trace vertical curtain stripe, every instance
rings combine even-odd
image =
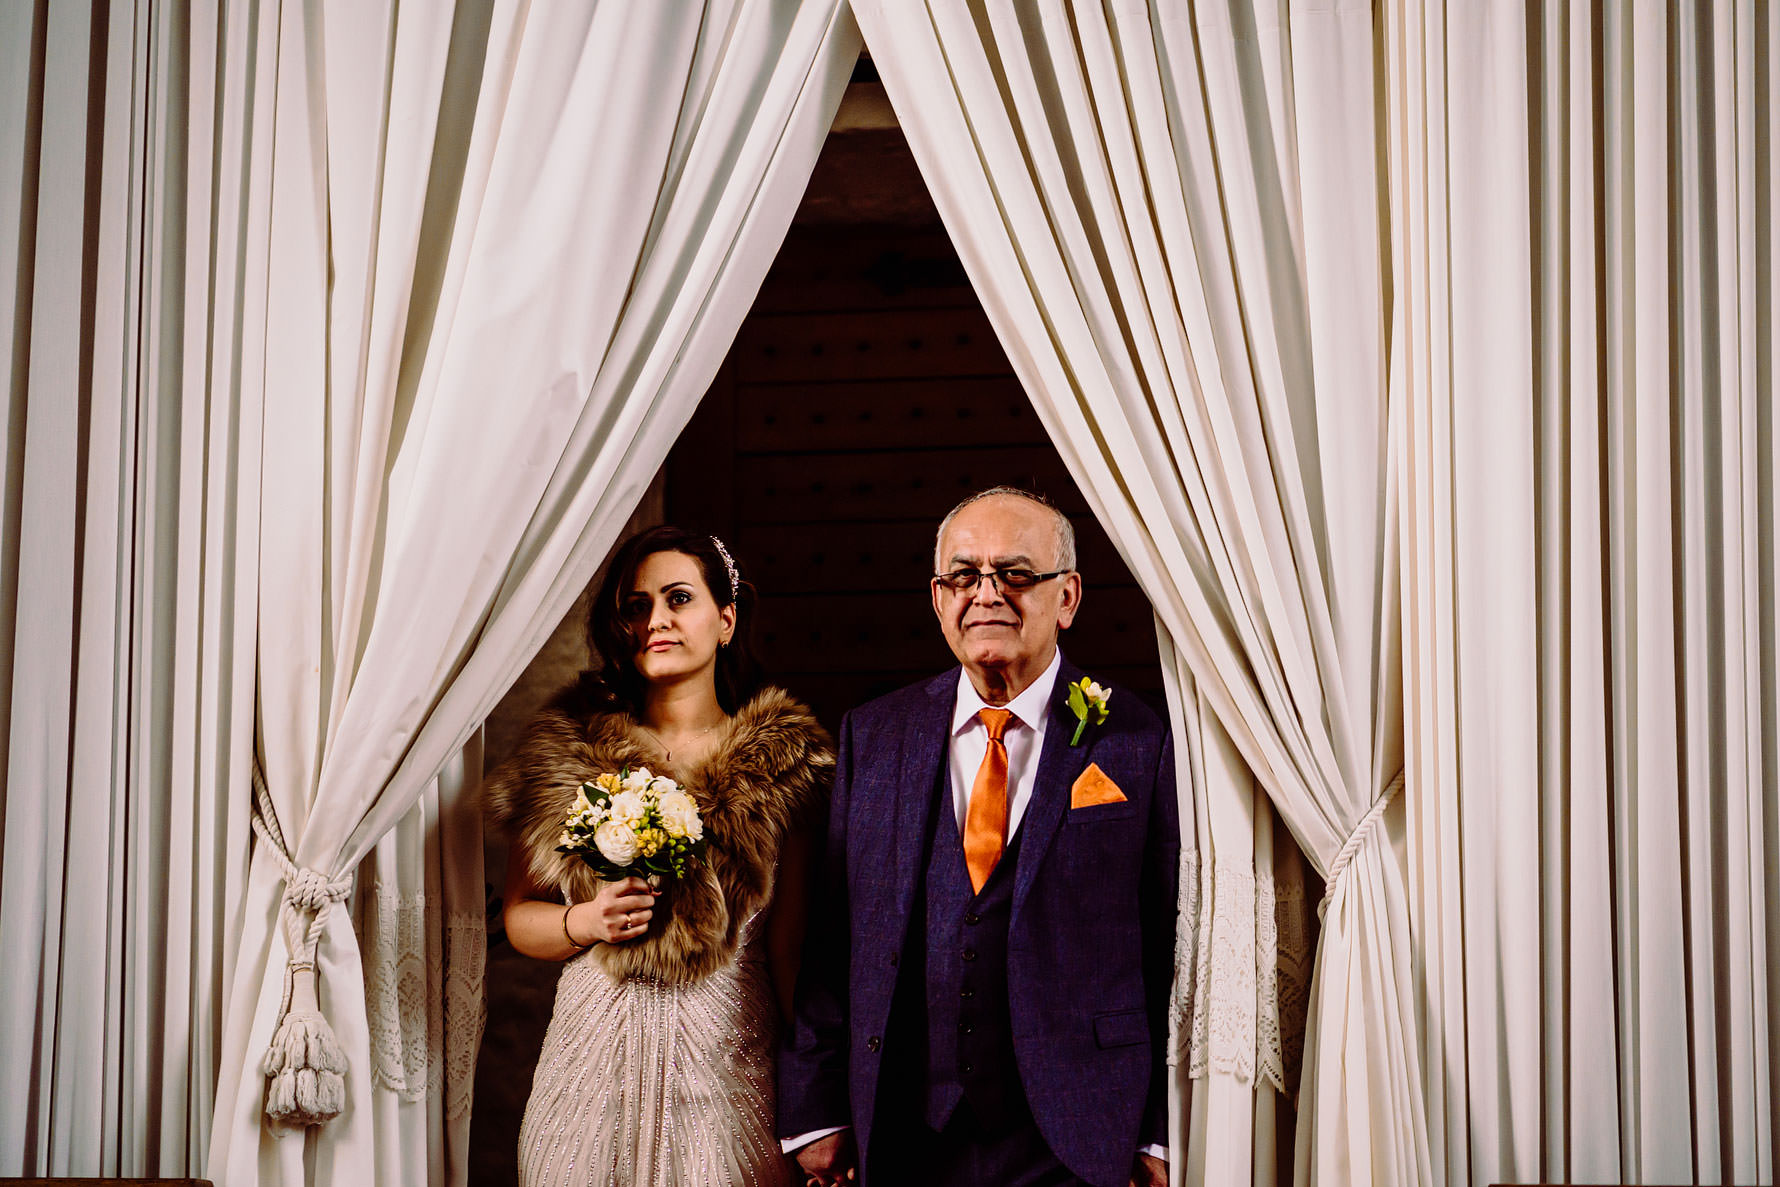
[[[258,517],[240,482],[238,415],[206,378],[213,308],[229,308],[234,290],[214,265],[230,247],[209,207],[241,200],[214,173],[216,4],[9,5],[0,19],[8,62],[0,96],[2,243],[10,389],[5,521],[9,524],[0,628],[11,708],[7,721],[0,951],[10,975],[0,987],[0,1045],[18,1057],[19,1105],[0,1116],[0,1174],[183,1175],[202,1163],[215,1078],[216,998],[246,850],[245,817],[231,804],[252,745],[252,650],[222,640],[254,615],[234,562]]]
[[[1409,563],[1412,748],[1434,778],[1412,831],[1429,1055],[1449,1069],[1428,1091],[1449,1181],[1766,1181],[1773,1169],[1771,976],[1780,958],[1774,939],[1772,768],[1771,377],[1763,378],[1760,342],[1772,340],[1771,258],[1760,215],[1769,131],[1756,98],[1772,51],[1758,3],[1542,7],[1523,13],[1492,6],[1392,7],[1393,45],[1421,44],[1427,85],[1398,92],[1408,134],[1450,141],[1449,188],[1411,163],[1396,180],[1403,196],[1429,186],[1424,207],[1402,203],[1409,316],[1424,310],[1436,358],[1448,342],[1454,367],[1410,376],[1411,422],[1430,426],[1410,467],[1417,515]],[[1450,305],[1420,277],[1437,277],[1451,261]]]

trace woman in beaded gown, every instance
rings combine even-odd
[[[532,957],[566,961],[520,1135],[520,1187],[669,1186],[792,1183],[794,1169],[774,1138],[774,1047],[779,1020],[788,1015],[804,915],[803,887],[810,823],[831,783],[834,760],[830,741],[807,709],[778,689],[762,688],[745,643],[753,592],[716,539],[661,526],[627,540],[610,566],[591,610],[590,632],[603,668],[583,676],[538,716],[515,754],[484,784],[486,810],[511,841],[503,922],[516,949]],[[583,781],[628,767],[670,776],[693,795],[703,822],[707,849],[682,878],[654,891],[640,879],[604,884],[580,859],[555,852],[563,820]]]

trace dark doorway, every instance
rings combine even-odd
[[[1021,388],[945,233],[937,224],[849,224],[832,221],[822,201],[800,215],[715,383],[673,451],[666,470],[665,505],[668,521],[705,527],[729,540],[762,593],[756,642],[777,681],[808,702],[831,729],[849,707],[952,665],[927,600],[935,526],[961,497],[1002,482],[1040,491],[1072,517],[1085,587],[1084,614],[1065,638],[1065,650],[1099,679],[1117,681],[1162,706],[1161,681],[1151,607],[1088,508]]]

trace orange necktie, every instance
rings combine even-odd
[[[1005,847],[1008,816],[1008,757],[1003,735],[1012,715],[1010,710],[984,707],[978,714],[988,732],[988,746],[974,781],[967,810],[963,837],[964,853],[974,892],[980,892],[997,864]]]

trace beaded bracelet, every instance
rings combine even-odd
[[[565,938],[570,945],[578,951],[585,951],[592,946],[592,942],[585,944],[580,943],[574,940],[569,929],[569,915],[573,904],[565,906],[562,918],[562,926]]]

